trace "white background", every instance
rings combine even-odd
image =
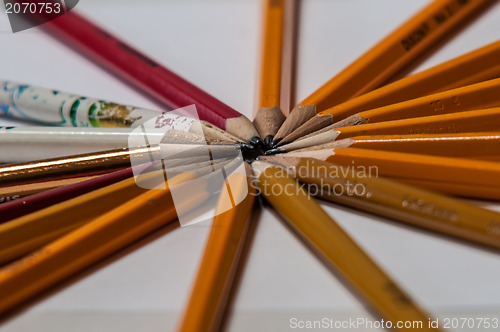
[[[209,228],[209,223],[183,228],[167,228],[50,294],[0,326],[1,332],[42,331],[117,331],[174,331],[190,289]],[[250,0],[157,0],[82,0],[76,8],[168,67],[248,116],[252,115],[259,32],[260,1]],[[500,317],[500,257],[498,253],[451,240],[363,213],[329,204],[322,204],[327,210],[393,278],[428,311],[438,317]],[[359,317],[371,317],[362,305],[298,239],[269,207],[255,210],[255,230],[243,265],[226,325],[227,331],[289,331],[289,318],[314,319],[326,317],[338,320]],[[351,62],[425,4],[427,0],[304,0],[301,18],[297,96],[302,99]],[[6,15],[0,15],[0,78],[24,82],[143,107],[158,108],[155,104],[120,81],[36,29],[11,34]],[[494,41],[500,36],[500,3],[424,63],[418,70],[429,67]],[[13,123],[0,118],[0,125]]]

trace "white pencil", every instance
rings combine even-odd
[[[224,131],[205,121],[199,121],[195,105],[190,105],[174,111],[163,112],[141,108],[59,91],[10,81],[0,81],[0,112],[9,117],[15,118],[52,126],[77,127],[137,127],[144,124],[156,127],[168,127],[202,136],[208,136],[207,140],[215,139],[231,143],[242,140]]]
[[[165,132],[164,128],[150,128],[144,131],[127,128],[79,128],[57,127],[2,127],[0,131],[0,163],[17,163],[43,159],[116,149],[160,145],[165,155],[172,156],[182,153],[186,156],[192,156],[191,150],[200,147],[208,150],[207,143],[203,138],[190,133],[172,130]],[[227,144],[227,148],[234,152],[239,144]],[[212,148],[216,147],[221,145],[211,145]]]

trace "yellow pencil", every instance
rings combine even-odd
[[[428,327],[427,323],[429,318],[404,292],[337,224],[295,180],[287,174],[285,169],[261,161],[251,163],[257,178],[257,183],[261,193],[285,219],[294,231],[298,233],[310,247],[339,272],[368,303],[377,312],[396,326],[398,321],[405,321],[420,322],[422,331],[435,330]]]
[[[46,244],[96,218],[113,208],[147,191],[137,185],[134,177],[111,185],[46,208],[0,225],[0,264],[13,260],[41,247]],[[163,176],[163,171],[141,175],[142,180],[154,179],[159,175]]]
[[[421,117],[397,120],[363,124],[345,127],[336,127],[336,125],[332,125],[305,136],[301,139],[278,147],[274,149],[266,151],[267,154],[291,151],[333,142],[334,141],[357,136],[376,135],[398,135],[431,134],[461,133],[488,132],[497,132],[500,124],[500,107],[462,112]]]
[[[349,206],[364,211],[450,236],[493,248],[500,249],[500,223],[494,221],[500,219],[500,213],[478,207],[470,203],[402,183],[383,178],[352,166],[340,166],[316,159],[274,156],[262,158],[266,161],[286,168],[299,180],[309,185],[309,192],[327,200]]]
[[[206,199],[209,194],[201,187],[196,193],[187,196],[183,206],[174,205],[169,190],[150,190],[113,209],[74,231],[40,249],[20,260],[3,267],[0,271],[0,313],[4,313],[42,291],[126,246],[156,229],[175,219],[179,210],[185,210],[191,208]],[[167,188],[180,188],[183,182],[193,179],[195,174],[185,173],[169,181]]]
[[[406,77],[330,108],[322,112],[321,121],[326,125],[338,122],[352,115],[413,99],[461,87],[496,78],[500,76],[500,65],[498,61],[500,54],[500,41],[498,41],[418,73]],[[283,140],[293,141],[295,137],[291,134]]]
[[[254,125],[262,138],[268,145],[285,119],[284,115],[281,108],[281,96],[283,85],[290,86],[290,82],[282,82],[282,70],[290,70],[290,68],[283,68],[283,52],[285,29],[285,6],[292,6],[296,1],[276,0],[262,0],[264,11],[262,21],[263,25],[262,38],[262,46],[260,63],[260,78],[257,93],[257,107],[255,115]]]
[[[254,187],[250,185],[250,179],[242,174],[236,173],[229,176],[219,198],[211,230],[189,300],[185,308],[185,312],[178,331],[186,332],[211,331],[218,331],[220,323],[226,304],[239,258],[245,239],[251,213],[256,194]],[[234,207],[234,201],[241,202]],[[251,169],[247,168],[247,172],[251,173]],[[230,210],[226,209],[232,206]]]
[[[490,80],[426,96],[361,112],[342,120],[338,118],[334,120],[341,120],[332,124],[334,118],[330,116],[331,109],[320,113],[304,124],[291,134],[286,137],[282,142],[289,142],[331,125],[338,127],[345,127],[355,125],[421,117],[484,109],[500,106],[500,95],[498,92],[500,88],[500,78]]]
[[[427,6],[350,65],[297,105],[292,111],[276,135],[274,145],[316,114],[327,109],[379,87],[404,68],[417,59],[426,51],[450,34],[478,13],[495,2],[487,0],[464,1],[460,0],[434,0]]]

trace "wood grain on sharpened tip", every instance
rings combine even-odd
[[[243,174],[236,173],[228,176],[219,198],[210,232],[204,252],[190,296],[185,308],[185,312],[177,331],[181,332],[218,331],[232,284],[235,272],[245,239],[256,194],[255,188],[248,182],[252,180]],[[235,207],[233,202],[240,202]],[[246,172],[252,173],[249,167]]]
[[[500,106],[500,78],[490,80],[414,99],[358,113],[338,122],[333,124],[335,127],[344,127],[353,124],[361,124],[372,123],[444,114],[461,112],[488,108]],[[282,141],[291,141],[321,129],[327,126],[332,125],[331,121],[323,121],[330,118],[329,115],[330,110],[326,110],[311,119]]]
[[[122,181],[46,208],[0,225],[0,265],[22,256],[50,242],[114,208],[147,191],[136,184],[135,178],[130,178]],[[159,176],[163,179],[163,171],[140,175],[146,180],[146,178],[154,180]]]
[[[338,128],[334,125],[327,127],[327,130],[320,130],[318,134],[313,133],[304,138],[269,151],[274,152],[282,152],[291,151],[333,142],[343,139],[357,136],[374,135],[402,135],[425,134],[465,133],[484,132],[497,132],[500,127],[500,108],[492,108],[481,110],[471,111],[456,113],[431,116],[373,123]]]
[[[169,190],[150,190],[109,211],[74,231],[50,243],[44,247],[21,259],[3,267],[0,271],[0,313],[4,313],[41,292],[57,284],[65,279],[123,248],[151,232],[172,221],[177,217],[176,209],[187,209],[196,205],[205,200],[208,195],[201,187],[198,192],[186,199],[183,206],[174,205]],[[181,187],[183,182],[193,179],[194,174],[183,174],[169,181],[167,188]]]
[[[296,1],[277,0],[261,0],[263,8],[262,25],[262,42],[260,60],[260,76],[258,81],[257,94],[257,103],[254,124],[262,139],[270,143],[275,134],[285,119],[283,112],[288,113],[288,109],[284,109],[280,106],[288,105],[291,94],[292,76],[291,71],[293,71],[293,57],[286,53],[293,52],[294,26],[295,11]]]
[[[412,153],[440,156],[457,157],[463,158],[500,161],[500,132],[494,132],[490,133],[427,134],[413,135],[389,135],[367,136],[358,136],[328,143],[323,145],[297,150],[295,152],[307,151],[307,149],[312,149],[316,150],[328,148],[342,148],[346,147],[364,149]]]
[[[428,51],[439,42],[446,38],[476,15],[494,3],[488,0],[472,1],[450,0],[435,0],[410,19],[337,75],[296,106],[292,111],[276,135],[276,139],[282,139],[316,114],[322,111],[375,89],[387,82],[387,81]]]
[[[352,170],[359,168],[365,170],[371,170],[381,176],[396,178],[403,178],[428,181],[435,181],[454,184],[490,187],[500,187],[500,163],[498,162],[461,158],[445,157],[386,151],[381,151],[351,148],[342,148],[296,153],[292,155],[295,157],[307,157],[327,161],[340,166],[350,166]]]
[[[289,176],[283,168],[257,161],[252,164],[254,171],[257,175],[257,181],[260,191],[275,209],[284,217],[287,222],[312,249],[331,266],[335,268],[345,279],[383,319],[391,320],[396,327],[396,321],[422,321],[422,331],[432,330],[427,327],[428,317],[405,293],[350,237],[318,204],[295,180]],[[281,191],[268,189],[280,187]]]
[[[358,173],[353,174],[345,167],[333,165],[327,162],[306,158],[265,157],[265,160],[286,167],[291,170],[298,180],[315,187],[319,197],[357,209],[430,230],[478,244],[500,249],[500,213],[478,207],[474,204],[387,179],[362,175]]]
[[[11,185],[15,185],[60,179],[101,174],[121,169],[130,167],[131,157],[138,163],[141,161],[145,163],[158,160],[160,151],[160,147],[147,147],[135,149],[121,149],[106,151],[35,161],[24,163],[0,165],[0,183],[2,186]]]
[[[0,224],[4,223],[10,220],[21,217],[28,214],[73,198],[104,187],[126,179],[133,176],[133,172],[131,168],[127,168],[122,170],[99,176],[93,179],[59,188],[2,204],[0,206]]]
[[[174,73],[140,52],[83,17],[72,11],[45,24],[43,28],[58,39],[62,41],[77,52],[85,55],[90,59],[112,73],[120,77],[126,82],[146,93],[169,108],[174,109],[195,104],[200,120],[204,120],[218,127],[247,142],[258,135],[251,121],[240,113]]]
[[[94,179],[100,176],[91,176],[85,177],[73,178],[58,180],[42,182],[26,184],[16,186],[0,187],[0,204],[12,201],[18,199],[23,198],[54,189]]]

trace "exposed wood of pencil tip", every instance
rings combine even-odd
[[[280,142],[284,149],[293,150],[293,144],[303,140],[311,138],[317,135],[333,129],[344,127],[349,127],[368,123],[368,120],[365,119],[356,115],[347,118],[339,122],[333,124],[329,124],[331,118],[327,115],[323,116],[316,115],[304,124],[291,133]],[[292,145],[292,147],[285,148],[285,144]],[[303,142],[299,144],[306,144]]]
[[[352,115],[341,121],[333,124],[337,127],[352,125],[351,123],[372,123],[428,116],[461,112],[500,106],[500,97],[496,92],[500,86],[500,79],[493,79],[487,81],[474,84],[405,101]],[[333,118],[330,112],[335,110],[332,108],[316,115],[283,140],[283,141],[288,142],[298,138],[318,131],[325,127],[332,125]]]
[[[285,137],[316,114],[315,107],[314,105],[305,105],[307,106],[296,105],[292,110],[289,115],[280,128],[276,134],[273,144],[276,145]]]
[[[484,133],[478,133],[459,133],[427,134],[405,135],[382,135],[358,136],[328,143],[322,145],[294,150],[298,152],[309,150],[316,150],[328,148],[336,148],[349,147],[385,151],[402,152],[442,156],[469,158],[500,161],[500,132]]]
[[[254,120],[254,124],[262,139],[265,140],[268,136],[273,137],[285,119],[285,117],[279,107],[272,107],[270,108],[262,108],[258,109],[256,116]]]

